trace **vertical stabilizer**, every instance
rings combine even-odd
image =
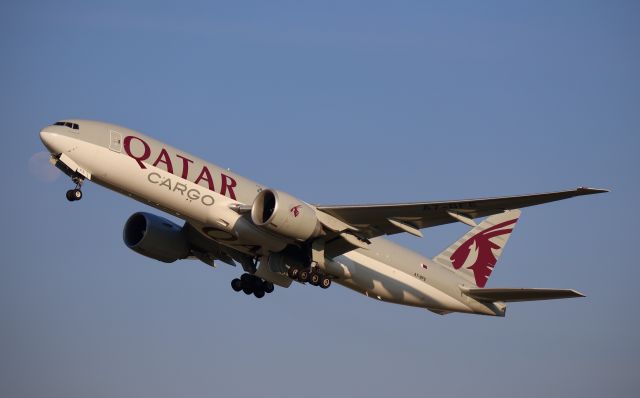
[[[502,252],[520,216],[520,209],[506,211],[496,215],[490,216],[437,256],[433,260],[438,263],[457,270],[463,278],[479,287],[485,287],[494,267]]]

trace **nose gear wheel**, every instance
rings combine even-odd
[[[80,200],[83,196],[81,189],[83,181],[84,181],[83,178],[77,176],[73,176],[72,180],[76,185],[75,189],[67,190],[66,195],[67,200],[71,202]]]

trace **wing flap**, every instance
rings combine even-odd
[[[473,289],[461,288],[464,294],[477,300],[491,302],[499,301],[506,302],[531,301],[558,299],[581,297],[586,297],[581,293],[572,289],[555,289],[533,288],[483,288]]]

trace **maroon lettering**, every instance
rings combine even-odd
[[[236,200],[236,196],[234,191],[233,188],[236,187],[237,183],[233,178],[224,174],[221,174],[222,178],[221,192],[219,192],[223,195],[226,195],[228,189],[229,194],[228,196],[232,199]]]
[[[146,169],[146,167],[143,162],[143,161],[148,159],[151,153],[151,150],[148,144],[143,140],[137,137],[133,136],[126,136],[123,142],[124,148],[127,155],[136,160],[142,169]],[[144,151],[142,155],[137,157],[131,151],[131,142],[134,138],[139,141],[144,145]]]
[[[197,183],[198,185],[201,180],[206,180],[208,184],[209,189],[214,192],[214,186],[212,178],[210,173],[207,167],[205,166],[204,165],[199,175],[195,181],[196,185]]]
[[[182,159],[182,173],[181,177],[185,179],[189,178],[188,177],[189,165],[189,163],[193,163],[193,160],[189,159],[178,154],[176,154],[176,157]]]
[[[162,148],[158,157],[154,163],[153,164],[154,168],[155,166],[156,168],[159,163],[164,163],[166,167],[166,169],[169,173],[173,174],[173,168],[168,152],[163,148]]]

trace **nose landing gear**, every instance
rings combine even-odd
[[[81,199],[83,195],[81,190],[82,182],[83,184],[83,179],[79,177],[72,177],[72,181],[76,184],[76,188],[74,189],[68,190],[66,193],[66,197],[68,201],[77,201]]]

